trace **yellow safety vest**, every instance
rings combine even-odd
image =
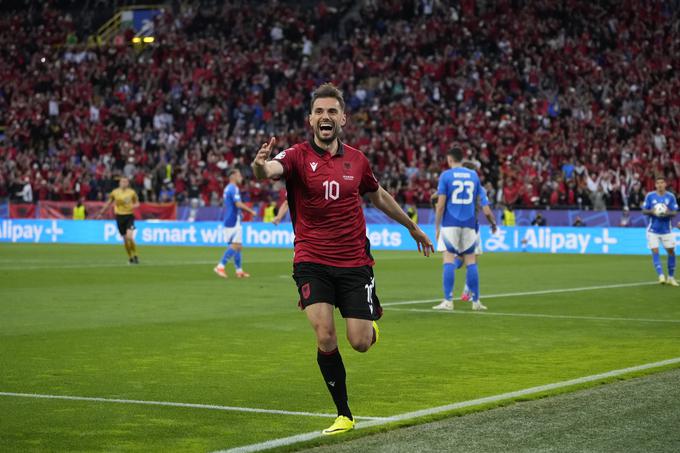
[[[418,213],[416,209],[411,210],[407,211],[407,214],[412,221],[417,224],[418,222]]]
[[[267,206],[264,210],[263,221],[266,222],[271,222],[274,220],[275,216],[275,206]]]
[[[75,206],[73,210],[73,219],[76,220],[84,220],[86,215],[85,214],[85,208],[84,204],[79,206]]]
[[[503,214],[503,225],[506,226],[515,226],[516,224],[514,211],[509,211],[511,210],[504,209]]]

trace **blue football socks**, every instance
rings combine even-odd
[[[443,268],[443,283],[444,299],[451,301],[453,300],[453,293],[455,274],[455,264],[451,263],[444,263]]]
[[[221,265],[223,266],[236,254],[235,250],[230,247],[229,247],[225,253],[224,254],[220,262]]]
[[[241,252],[240,250],[234,254],[234,259],[235,269],[237,270],[241,270]]]
[[[466,280],[467,286],[470,291],[470,297],[471,301],[475,302],[479,300],[479,275],[478,271],[477,264],[467,265],[466,276]]]
[[[658,275],[663,275],[663,270],[659,254],[658,252],[656,253],[652,253],[653,260],[654,266]],[[670,259],[669,261],[669,268],[670,266]]]
[[[668,270],[668,276],[670,277],[674,277],[674,275],[676,264],[676,256],[674,255],[669,255],[668,258],[668,264],[667,262]]]

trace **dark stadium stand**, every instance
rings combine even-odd
[[[204,205],[219,204],[227,167],[236,166],[249,175],[249,161],[259,145],[274,134],[283,148],[305,137],[309,92],[320,83],[332,80],[344,90],[350,117],[345,140],[367,152],[382,183],[404,204],[428,205],[436,186],[445,151],[455,142],[464,145],[470,160],[477,161],[492,202],[528,207],[614,209],[626,206],[637,209],[655,174],[666,174],[671,191],[680,191],[680,1],[486,1],[244,2],[167,2],[155,20],[155,42],[142,48],[129,45],[130,31],[121,30],[125,45],[87,46],[88,38],[119,8],[144,2],[3,1],[0,28],[0,197],[16,201],[103,199],[119,174],[129,175],[145,201],[195,202]],[[248,181],[243,190],[248,200],[256,202],[277,197],[279,188]],[[25,200],[25,186],[30,185],[33,200]]]

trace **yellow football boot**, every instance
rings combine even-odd
[[[348,431],[354,428],[355,422],[347,417],[345,416],[338,416],[333,424],[328,428],[323,430],[322,433],[324,435],[333,435],[343,433]]]

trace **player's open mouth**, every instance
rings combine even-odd
[[[325,124],[321,124],[319,127],[320,132],[321,131],[325,131],[332,132],[334,128],[335,127],[331,124],[327,124],[329,123]]]

